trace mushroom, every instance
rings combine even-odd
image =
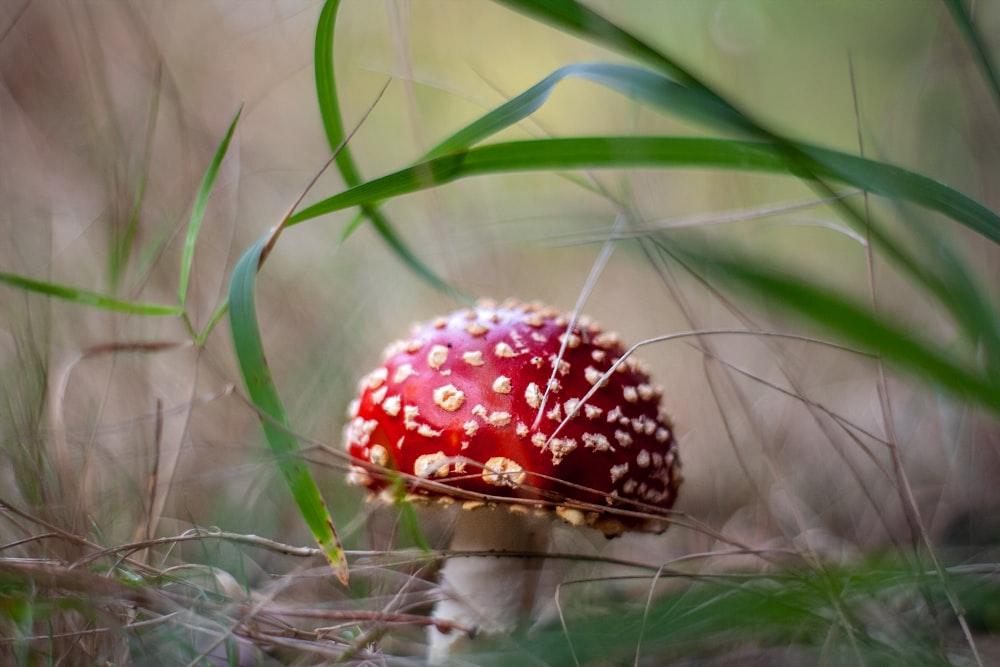
[[[359,398],[351,403],[344,441],[352,460],[349,481],[390,502],[397,479],[403,483],[409,499],[461,506],[452,541],[452,550],[545,553],[552,514],[573,525],[589,526],[612,538],[628,530],[662,533],[682,480],[671,420],[660,408],[662,389],[652,384],[640,362],[625,353],[621,340],[584,317],[572,324],[549,307],[510,301],[500,305],[488,301],[414,327],[409,337],[387,347],[383,364],[361,379]],[[435,619],[497,636],[515,630],[532,592],[537,565],[532,573],[525,558],[451,557],[441,571],[443,598],[432,613]],[[446,662],[461,634],[430,628],[430,663]]]

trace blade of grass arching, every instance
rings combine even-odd
[[[329,146],[334,149],[342,144],[346,136],[340,109],[334,65],[334,40],[336,21],[340,0],[327,0],[321,11],[316,30],[314,61],[317,97],[321,119]],[[345,146],[335,156],[335,163],[345,182],[350,187],[356,185],[362,180],[349,147]]]
[[[952,17],[968,44],[997,106],[997,110],[1000,111],[1000,83],[987,46],[971,17],[961,0],[944,0],[945,5],[951,13]]]
[[[182,315],[183,310],[177,306],[121,300],[94,292],[54,283],[39,281],[15,274],[0,272],[0,283],[5,283],[13,287],[73,302],[85,306],[131,314],[153,316]]]
[[[995,243],[1000,243],[1000,216],[977,201],[935,180],[897,166],[833,150],[801,144],[796,144],[806,158],[814,162],[809,166],[820,176],[851,184],[877,195],[909,201],[943,214],[975,231]]]
[[[497,3],[550,24],[565,32],[576,34],[587,40],[600,44],[641,61],[649,62],[684,86],[715,98],[722,106],[731,108],[738,115],[742,115],[677,62],[658,51],[640,39],[620,28],[594,11],[573,0],[493,0]]]
[[[242,103],[228,128],[226,135],[218,146],[200,185],[192,210],[185,239],[181,262],[180,277],[178,292],[178,302],[182,309],[185,307],[194,254],[199,231],[204,218],[205,209],[223,159],[224,159],[243,109]]]
[[[436,157],[470,147],[531,115],[546,102],[557,85],[568,78],[577,78],[594,82],[667,113],[671,113],[702,124],[727,130],[746,131],[753,129],[746,125],[745,119],[726,106],[720,105],[716,97],[683,86],[662,75],[639,67],[607,63],[579,63],[561,67],[532,87],[469,124],[443,141],[427,153],[425,158]]]
[[[704,100],[711,100],[713,108],[727,110],[726,117],[757,138],[769,141],[782,150],[791,161],[797,160],[797,152],[794,146],[778,134],[765,127],[702,81],[690,70],[674,59],[575,0],[493,0],[511,9],[550,24],[562,31],[572,34],[650,65],[668,76],[684,87],[696,93]]]
[[[642,167],[651,168],[703,168],[777,173],[788,172],[798,174],[779,148],[764,142],[692,137],[629,136],[541,139],[492,144],[452,153],[428,160],[351,188],[299,211],[290,218],[289,224],[297,224],[325,214],[442,185],[467,177],[516,171],[565,170]],[[994,242],[1000,243],[1000,216],[963,194],[925,176],[891,165],[827,149],[808,147],[808,153],[816,159],[815,168],[823,176],[887,197],[907,200],[943,214],[965,225]]]
[[[255,305],[255,283],[261,255],[271,238],[269,234],[244,254],[235,267],[229,290],[229,312],[235,351],[250,399],[259,411],[263,430],[281,472],[298,506],[300,512],[339,580],[346,585],[348,581],[348,567],[345,554],[322,496],[304,459],[298,455],[299,449],[297,440],[291,432],[284,407],[272,378],[264,355]]]
[[[1000,414],[1000,379],[969,366],[938,350],[933,343],[919,339],[884,317],[873,316],[867,307],[830,289],[747,256],[739,256],[689,244],[683,245],[672,242],[660,247],[716,286],[737,290],[754,299],[765,300],[771,305],[776,305],[788,312],[816,323],[849,345],[878,355],[889,364],[922,378],[958,397],[970,399],[995,412]]]
[[[348,187],[353,187],[361,183],[362,179],[350,148],[342,145],[346,135],[340,109],[334,64],[334,37],[340,0],[327,0],[322,9],[317,25],[314,52],[314,60],[317,96],[321,118],[328,142],[332,150],[340,149],[335,158],[335,164]],[[382,239],[411,270],[431,286],[445,293],[459,295],[458,291],[420,259],[398,234],[389,220],[379,212],[376,200],[361,205],[363,216],[368,219]]]

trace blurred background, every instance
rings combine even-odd
[[[303,544],[311,542],[272,460],[237,373],[226,319],[198,346],[190,344],[225,297],[233,266],[247,248],[280,221],[329,157],[313,87],[313,39],[321,4],[302,0],[144,0],[140,2],[5,1],[0,11],[0,271],[131,300],[175,304],[184,234],[198,185],[233,116],[244,107],[199,234],[187,306],[188,319],[115,313],[0,285],[0,496],[72,531],[100,530],[110,544],[207,525]],[[996,506],[1000,453],[995,422],[916,383],[890,374],[888,418],[878,395],[878,368],[870,359],[814,343],[722,335],[657,343],[642,350],[676,421],[686,480],[678,509],[709,528],[593,543],[589,548],[656,561],[725,547],[717,533],[754,547],[798,549],[844,559],[915,539],[886,441],[895,440],[924,523],[942,540]],[[996,209],[999,136],[993,103],[943,3],[926,1],[608,0],[586,4],[670,54],[769,126],[796,139],[896,163],[942,181]],[[473,178],[388,202],[384,210],[413,251],[457,289],[478,297],[539,299],[569,311],[620,215],[626,227],[675,226],[742,245],[877,303],[909,326],[950,345],[952,332],[924,296],[876,255],[870,280],[866,247],[809,188],[789,177],[699,170],[533,173]],[[375,105],[350,143],[363,175],[368,179],[406,166],[447,135],[568,63],[622,61],[619,57],[485,0],[345,1],[339,13],[335,55],[343,119],[352,128]],[[257,305],[271,369],[348,547],[369,544],[361,493],[344,485],[339,435],[357,380],[412,323],[463,305],[416,278],[365,224],[344,240],[353,210],[294,226],[284,234],[260,275]],[[678,268],[651,257],[636,242],[622,241],[587,297],[584,311],[631,342],[678,332],[754,326],[815,335],[757,302],[728,300]],[[610,134],[702,134],[705,128],[651,111],[594,84],[569,79],[540,111],[499,139]],[[945,235],[979,281],[997,285],[997,250],[953,224]],[[975,18],[983,36],[1000,34],[1000,5],[977,2]],[[331,169],[306,196],[307,203],[337,193],[344,185]],[[906,229],[908,211],[881,205],[897,230]]]

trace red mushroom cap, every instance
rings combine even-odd
[[[486,303],[414,327],[409,338],[388,346],[383,364],[360,381],[360,398],[352,404],[344,442],[353,460],[350,481],[379,493],[401,477],[408,491],[420,498],[448,497],[451,488],[459,498],[470,499],[476,494],[538,501],[539,506],[553,506],[566,521],[591,525],[612,536],[629,529],[662,532],[666,522],[651,518],[648,512],[672,507],[682,478],[670,420],[660,409],[661,392],[633,357],[626,358],[603,382],[601,377],[625,354],[619,339],[582,317],[567,336],[567,320],[548,308],[511,302],[499,307]],[[600,387],[582,404],[585,395],[598,383]]]

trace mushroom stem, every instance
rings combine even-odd
[[[522,555],[528,553],[544,554],[548,551],[551,521],[548,517],[534,516],[511,511],[506,507],[483,507],[468,511],[460,511],[451,543],[452,551],[492,551],[512,554],[486,557],[454,555],[447,560],[441,571],[441,596],[432,615],[435,619],[448,621],[475,629],[478,635],[508,635],[516,630],[521,620],[529,618],[536,601],[536,589],[543,559]],[[431,626],[429,633],[428,662],[433,665],[447,664],[451,655],[462,651],[469,638],[457,632],[444,633]]]

